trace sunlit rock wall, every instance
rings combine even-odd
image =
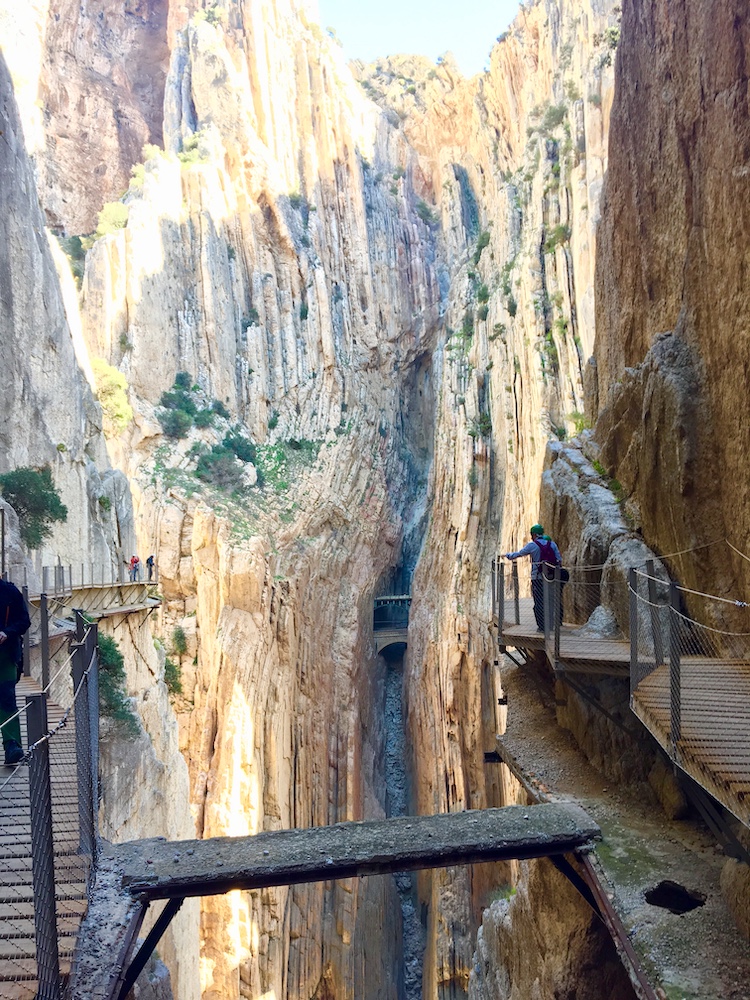
[[[421,512],[417,483],[425,474],[433,439],[417,423],[430,417],[431,375],[429,361],[444,301],[436,224],[417,215],[417,192],[409,181],[395,199],[383,179],[416,160],[407,143],[360,92],[337,49],[293,5],[255,4],[228,8],[216,22],[193,18],[175,42],[166,88],[165,151],[146,162],[141,183],[130,186],[128,227],[97,242],[89,254],[83,288],[83,327],[91,349],[127,374],[136,421],[111,448],[134,487],[141,551],[156,551],[167,605],[162,624],[166,641],[178,623],[196,652],[181,657],[183,694],[176,702],[190,775],[196,831],[206,837],[383,815],[381,669],[374,658],[369,625],[376,584],[400,562],[403,539]],[[390,879],[229,895],[203,903],[201,980],[204,996],[380,996],[397,986],[398,905]],[[218,399],[262,448],[281,450],[286,441],[314,443],[317,461],[296,465],[238,506],[199,486],[187,450],[196,440],[219,441],[229,422],[175,445],[164,438],[153,408],[179,371],[189,371],[206,399]]]

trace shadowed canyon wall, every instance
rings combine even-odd
[[[723,544],[724,537],[748,551],[748,423],[737,411],[748,369],[746,262],[748,250],[748,154],[750,150],[747,74],[749,30],[745,4],[722,0],[707,6],[682,3],[626,4],[623,13],[623,40],[617,63],[617,99],[612,111],[611,154],[603,201],[597,276],[596,388],[591,401],[604,464],[632,496],[645,540],[659,551],[672,552],[710,543],[697,558],[677,559],[674,567],[684,585],[736,597],[748,583],[748,565]]]

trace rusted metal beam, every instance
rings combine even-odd
[[[122,866],[122,888],[147,900],[218,894],[237,889],[249,889],[500,860],[523,859],[559,854],[586,846],[601,835],[598,827],[580,807],[565,802],[532,806],[518,806],[423,817],[403,817],[309,829],[268,832],[249,837],[173,842],[158,840],[138,841],[115,848]]]

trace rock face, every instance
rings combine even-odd
[[[617,580],[638,542],[585,454],[547,443],[582,429],[583,367],[594,346],[594,261],[602,297],[596,359],[587,377],[599,457],[632,492],[647,541],[670,541],[707,515],[688,509],[709,452],[707,430],[696,421],[710,362],[676,321],[641,301],[642,288],[624,276],[639,234],[625,197],[649,201],[627,174],[641,91],[623,89],[601,239],[597,233],[618,32],[614,6],[595,0],[546,0],[526,7],[491,56],[489,74],[465,82],[452,64],[397,57],[351,71],[303,2],[263,0],[199,5],[155,2],[102,8],[29,8],[25,30],[61,14],[39,46],[39,78],[51,113],[36,155],[47,219],[68,231],[92,228],[96,208],[123,190],[145,140],[164,144],[137,167],[125,197],[128,223],[89,250],[80,301],[82,335],[90,353],[125,374],[134,419],[107,443],[110,458],[132,489],[133,525],[139,552],[156,552],[165,602],[159,630],[181,672],[182,694],[173,699],[186,769],[178,762],[159,656],[132,637],[129,682],[152,740],[139,761],[109,776],[111,836],[229,834],[381,816],[386,809],[383,716],[385,663],[373,654],[372,597],[397,586],[413,595],[404,684],[414,812],[450,811],[505,803],[509,789],[482,764],[497,730],[488,572],[495,552],[515,548],[539,515],[552,520],[568,558],[603,561]],[[179,996],[380,997],[398,993],[399,905],[392,882],[372,879],[209,898],[201,903],[199,971],[195,922],[167,949]],[[499,872],[479,869],[422,874],[417,888],[427,932],[422,994],[431,998],[543,995],[575,975],[556,924],[554,956],[518,967],[510,937],[544,921],[527,900],[491,908],[480,949],[503,986],[470,986],[476,929]],[[253,442],[245,480],[266,479],[237,500],[196,476],[201,456],[237,432]],[[191,398],[219,413],[178,441],[161,432],[159,400],[181,371],[189,374]],[[653,14],[628,9],[623,31],[646,80],[639,32],[663,23]],[[664,54],[689,40],[665,34],[659,58],[695,90],[693,64]],[[644,486],[657,469],[681,499],[652,510]],[[78,131],[92,144],[85,161],[104,170],[76,177],[68,134]],[[586,915],[572,907],[576,953],[598,961]],[[556,881],[541,867],[529,876],[533,896],[555,897]],[[648,216],[649,250],[668,272],[664,246]],[[636,414],[660,429],[638,437]],[[622,262],[619,277],[604,269],[603,259]],[[671,109],[683,92],[665,83]],[[571,713],[570,728],[592,728]],[[684,254],[701,244],[692,232]]]
[[[126,478],[111,466],[102,432],[103,415],[89,384],[93,380],[89,359],[77,324],[77,300],[68,266],[55,240],[48,239],[7,67],[0,53],[0,323],[3,333],[0,343],[5,379],[2,400],[2,472],[21,466],[51,466],[53,481],[69,511],[66,523],[55,526],[54,534],[31,559],[20,543],[16,514],[9,509],[6,565],[15,576],[25,568],[33,585],[38,568],[59,559],[80,569],[82,561],[107,571],[135,541],[132,502]],[[136,696],[147,728],[136,746],[113,737],[103,740],[102,755],[107,775],[103,790],[102,833],[110,837],[135,835],[152,816],[156,833],[169,826],[177,836],[185,836],[194,829],[188,808],[186,770],[177,745],[177,727],[168,704],[163,678],[148,625],[142,620],[118,631],[130,676],[131,693]],[[170,956],[183,956],[172,964],[177,979],[189,953],[183,935],[191,936],[189,916],[180,920],[186,927],[165,944]],[[197,981],[197,958],[191,970],[187,959],[187,983]],[[197,943],[197,919],[193,916],[192,947]],[[149,809],[144,810],[138,796],[147,792]],[[198,995],[186,986],[182,996]]]
[[[747,112],[746,57],[750,29],[744,4],[727,0],[707,8],[686,4],[627,5],[623,12],[622,41],[617,67],[617,98],[612,110],[611,155],[602,208],[597,269],[597,310],[598,436],[605,465],[639,501],[645,540],[668,553],[715,541],[720,543],[675,566],[685,583],[713,593],[742,594],[748,583],[747,563],[722,544],[727,537],[744,550],[748,507],[747,423],[736,414],[747,358],[744,260],[748,241],[747,169],[750,122]],[[701,52],[699,63],[690,55]]]
[[[105,202],[117,200],[128,187],[131,166],[140,160],[144,143],[161,144],[164,86],[169,57],[167,42],[168,5],[154,0],[96,3],[67,0],[35,0],[28,4],[0,4],[0,26],[16,43],[6,48],[23,112],[29,150],[34,152],[47,224],[57,232],[85,234],[96,228],[97,215]]]

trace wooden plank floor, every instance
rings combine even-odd
[[[563,667],[574,672],[629,677],[630,650],[629,643],[623,639],[604,639],[598,636],[581,634],[581,626],[564,623],[561,629],[560,646],[560,657]],[[519,601],[519,625],[502,624],[499,641],[508,646],[525,649],[542,650],[546,647],[544,634],[538,631],[533,612],[533,599],[522,597]],[[506,619],[515,612],[512,602],[506,606]],[[550,650],[555,639],[550,635]]]
[[[681,660],[681,738],[677,746],[677,763],[697,782],[746,825],[750,827],[750,662],[686,657]],[[670,752],[670,714],[669,669],[663,664],[640,682],[632,698],[632,709],[664,749]]]
[[[683,657],[681,672],[682,690],[682,738],[677,749],[677,762],[695,781],[746,825],[750,826],[750,663],[740,660]],[[563,625],[560,632],[560,668],[576,673],[629,677],[630,647],[628,641],[579,635],[580,626]],[[663,748],[671,755],[669,707],[669,675],[667,666],[661,666],[640,683],[632,700],[632,710]],[[515,648],[545,650],[544,635],[537,631],[531,597],[519,601],[520,625],[502,625],[499,642]],[[515,613],[512,603],[506,606],[506,618]],[[553,640],[551,636],[547,650],[548,657],[552,655]]]
[[[22,765],[16,769],[0,767],[0,824],[0,999],[5,1000],[34,1000],[36,993],[36,974],[28,765]],[[86,890],[91,858],[78,854],[78,815],[74,717],[72,712],[66,726],[50,739],[50,748],[58,935],[62,974],[66,975],[69,969],[79,925],[87,907]],[[24,704],[26,695],[39,692],[39,686],[29,678],[23,678],[16,689],[19,707]],[[52,729],[65,714],[59,706],[48,702],[48,723]],[[21,714],[22,744],[27,745],[25,714]]]

